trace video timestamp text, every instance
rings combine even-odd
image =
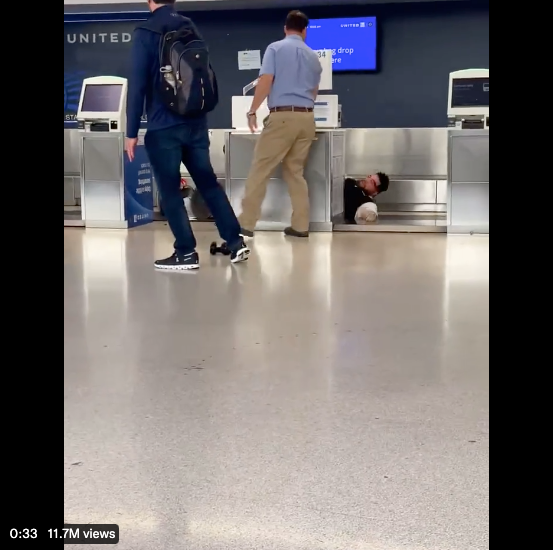
[[[18,528],[14,527],[9,530],[9,535],[10,541],[24,541],[27,543],[31,541],[44,542],[50,540],[63,540],[64,544],[117,544],[119,541],[119,526],[115,524],[65,524],[61,527],[52,527],[34,528],[24,527]]]

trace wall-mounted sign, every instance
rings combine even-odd
[[[238,64],[239,70],[259,70],[261,67],[261,50],[248,50],[246,51],[238,51]]]

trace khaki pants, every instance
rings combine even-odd
[[[253,231],[261,215],[261,207],[266,194],[267,186],[270,178],[279,163],[283,163],[283,177],[288,185],[293,211],[291,226],[297,231],[306,233],[309,229],[309,199],[307,183],[303,174],[309,152],[316,135],[316,127],[313,113],[291,112],[277,112],[271,114],[265,121],[265,125],[256,147],[253,163],[246,184],[245,193],[242,203],[242,213],[239,219],[242,228]]]

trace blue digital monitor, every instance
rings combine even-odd
[[[377,17],[361,17],[356,18],[323,19],[311,20],[307,32],[307,38],[306,43],[314,50],[333,50],[333,72],[374,71],[378,70]]]

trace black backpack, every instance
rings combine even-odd
[[[210,63],[209,51],[206,43],[190,26],[186,25],[181,29],[169,32],[161,36],[159,53],[160,69],[162,76],[161,97],[168,109],[182,116],[199,116],[213,111],[219,102],[218,86],[216,76]]]

